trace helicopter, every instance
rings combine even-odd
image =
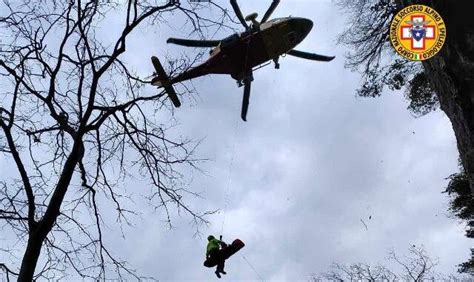
[[[170,78],[164,70],[158,58],[154,56],[151,59],[156,72],[151,81],[152,85],[164,88],[175,107],[180,107],[181,103],[174,89],[173,84],[209,74],[227,74],[237,81],[239,87],[244,86],[241,114],[242,121],[246,121],[250,97],[251,85],[253,79],[253,71],[261,67],[266,63],[273,59],[275,68],[279,70],[279,57],[285,54],[305,59],[327,62],[333,60],[335,56],[326,56],[293,49],[310,33],[314,23],[309,19],[297,17],[289,17],[277,18],[269,20],[280,1],[274,0],[260,21],[257,21],[258,13],[252,13],[244,18],[236,0],[229,0],[237,17],[245,29],[243,33],[236,33],[220,40],[200,40],[173,38],[168,38],[167,43],[189,47],[212,48],[209,58],[204,62],[174,77]]]

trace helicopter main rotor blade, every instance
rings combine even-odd
[[[251,80],[249,79],[245,79],[244,82],[244,91],[242,105],[241,113],[241,117],[243,121],[247,121],[246,118],[248,110],[250,96],[251,88]]]
[[[202,48],[211,47],[216,47],[222,41],[218,40],[197,40],[187,39],[173,38],[169,38],[166,43],[168,43],[189,47],[204,47]]]
[[[269,19],[271,15],[277,7],[279,5],[280,1],[281,0],[273,0],[272,4],[270,6],[266,12],[260,23],[264,23]]]
[[[230,2],[232,6],[237,17],[242,24],[245,28],[247,31],[249,28],[249,27],[244,18],[239,6],[238,7],[237,0],[230,0]]]
[[[334,56],[328,56],[312,53],[305,52],[296,50],[293,49],[286,53],[289,55],[301,58],[306,59],[317,61],[323,61],[327,62],[332,60],[336,57]]]

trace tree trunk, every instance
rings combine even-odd
[[[83,135],[79,135],[76,140],[69,156],[65,163],[59,179],[56,185],[50,201],[41,222],[40,220],[35,227],[29,230],[29,237],[26,250],[24,254],[18,278],[18,281],[32,281],[43,243],[52,229],[60,213],[60,209],[65,195],[70,184],[76,166],[84,154],[84,147],[81,139]]]
[[[25,253],[23,257],[22,263],[18,278],[18,281],[23,282],[23,281],[27,282],[32,281],[36,267],[40,254],[42,245],[45,238],[39,238],[39,236],[35,234],[30,235]]]
[[[424,4],[434,8],[442,17],[446,25],[447,35],[446,41],[440,52],[432,58],[422,62],[425,70],[431,80],[434,89],[439,99],[441,108],[446,114],[450,120],[457,140],[457,144],[463,166],[469,179],[471,191],[474,195],[474,21],[472,21],[472,2],[468,0],[457,1],[447,0],[426,1],[404,0],[398,0],[397,3],[400,8],[413,4]]]

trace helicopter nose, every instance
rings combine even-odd
[[[300,19],[299,20],[299,30],[301,34],[305,37],[308,35],[311,30],[313,26],[313,22],[311,20],[303,18],[302,18]]]
[[[311,20],[303,18],[292,18],[290,20],[293,31],[297,34],[297,42],[295,43],[300,43],[309,33],[311,30],[313,26],[313,22]]]

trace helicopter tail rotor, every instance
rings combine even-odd
[[[157,76],[153,78],[151,84],[155,86],[162,87],[166,90],[165,91],[171,100],[173,104],[177,108],[181,106],[181,103],[172,85],[171,81],[169,77],[166,73],[158,58],[152,55],[151,60],[155,69]]]

